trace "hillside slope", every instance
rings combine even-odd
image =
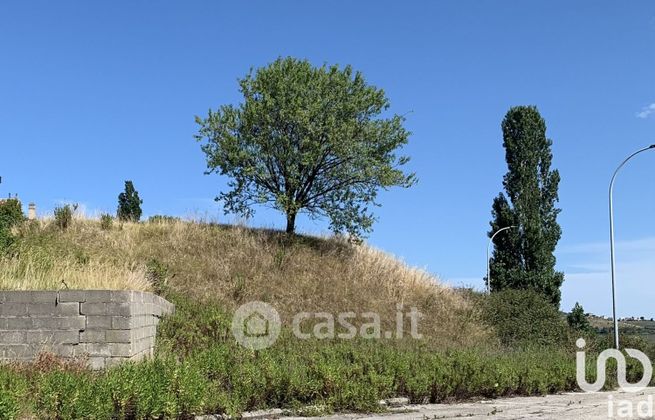
[[[18,238],[9,257],[5,257],[0,266],[0,288],[9,289],[107,288],[147,290],[153,288],[152,279],[164,278],[169,288],[195,299],[218,304],[229,312],[244,302],[259,300],[273,304],[287,323],[296,312],[377,312],[386,326],[396,321],[397,305],[401,305],[405,313],[414,306],[424,315],[420,325],[420,332],[445,343],[454,345],[473,344],[487,337],[468,301],[459,293],[441,284],[427,272],[409,266],[389,255],[364,245],[351,245],[335,238],[322,238],[299,236],[291,240],[284,234],[276,231],[248,229],[243,227],[179,221],[114,225],[112,229],[103,230],[96,220],[76,220],[68,230],[62,232],[47,220],[27,224],[15,232]]]

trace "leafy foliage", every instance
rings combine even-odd
[[[560,287],[564,280],[563,273],[555,271],[555,257],[553,253],[561,235],[561,229],[556,220],[560,210],[554,206],[558,200],[559,171],[550,169],[552,157],[551,147],[552,141],[546,137],[546,124],[536,108],[532,106],[518,106],[510,109],[502,122],[502,127],[508,172],[504,177],[503,183],[506,193],[494,198],[490,237],[501,228],[512,226],[515,227],[496,237],[494,253],[490,264],[491,282],[490,287],[493,292],[507,288],[533,289],[546,295],[554,305],[560,305]]]
[[[409,161],[407,157],[396,155],[397,149],[407,143],[409,132],[403,128],[404,117],[395,115],[385,119],[379,116],[391,106],[383,91],[366,83],[361,73],[353,71],[349,65],[342,69],[337,66],[313,67],[309,62],[290,58],[280,58],[268,66],[250,73],[238,83],[245,100],[240,106],[225,105],[215,112],[210,110],[207,118],[195,117],[200,128],[196,137],[198,141],[206,140],[202,147],[207,159],[208,173],[217,172],[231,178],[229,192],[221,192],[217,199],[224,202],[226,211],[247,216],[253,215],[253,204],[269,205],[287,215],[287,232],[294,233],[296,216],[301,211],[313,217],[328,217],[335,232],[344,231],[356,236],[371,230],[374,219],[370,207],[378,205],[375,200],[379,189],[394,186],[408,187],[414,184],[416,176],[404,174],[400,167]]]
[[[143,203],[133,185],[132,181],[125,181],[125,187],[124,192],[120,193],[118,197],[118,205],[117,216],[120,221],[138,222],[140,220],[142,212],[141,205]]]
[[[496,333],[504,345],[513,347],[538,346],[561,346],[569,341],[566,325],[558,310],[551,304],[547,297],[533,290],[506,289],[492,294],[485,298],[483,305],[483,317],[486,322],[495,329]]]
[[[111,230],[113,225],[113,217],[109,214],[102,214],[100,217],[100,225],[102,230]]]
[[[0,250],[4,250],[14,241],[11,233],[11,228],[24,220],[24,216],[22,212],[22,207],[20,201],[16,199],[10,199],[6,200],[0,201]]]
[[[567,322],[570,327],[575,330],[585,332],[590,330],[590,325],[589,321],[586,316],[583,307],[577,302],[576,302],[571,312],[567,316]]]
[[[72,223],[73,219],[73,215],[77,208],[77,204],[72,205],[68,204],[60,207],[55,207],[54,211],[55,221],[56,226],[62,230],[66,230]]]

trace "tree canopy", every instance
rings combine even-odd
[[[494,238],[495,248],[490,264],[491,282],[490,287],[492,291],[508,288],[536,290],[547,296],[553,304],[560,305],[560,288],[564,280],[563,273],[555,271],[556,258],[553,253],[561,236],[561,229],[557,221],[560,210],[556,206],[560,176],[558,170],[551,170],[552,156],[551,147],[552,141],[546,137],[546,123],[535,106],[518,106],[510,109],[503,120],[502,128],[508,171],[503,180],[506,195],[501,192],[493,201],[490,237],[501,228],[514,226]]]
[[[216,200],[224,203],[225,212],[250,217],[254,212],[254,205],[267,205],[286,214],[286,232],[295,232],[296,216],[303,211],[311,217],[327,217],[332,230],[359,236],[371,230],[374,219],[372,207],[379,205],[376,200],[379,189],[395,186],[408,187],[416,183],[414,174],[405,174],[401,168],[410,159],[397,155],[399,148],[406,144],[410,133],[403,127],[404,117],[397,115],[381,116],[391,106],[383,90],[367,84],[362,74],[347,66],[341,68],[337,65],[314,67],[309,61],[292,58],[280,58],[267,66],[250,72],[238,82],[244,101],[238,105],[223,105],[216,111],[210,110],[206,118],[195,117],[200,127],[195,139],[201,142],[207,161],[207,173],[217,173],[229,177],[229,191],[220,192]]]
[[[125,183],[125,187],[124,192],[121,192],[118,197],[118,201],[117,216],[120,221],[128,221],[137,222],[140,220],[142,212],[141,205],[143,202],[140,198],[138,193],[135,189],[132,181],[128,180]]]

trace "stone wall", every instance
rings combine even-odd
[[[174,306],[163,298],[147,292],[96,290],[64,290],[60,291],[0,291],[0,361],[32,361],[39,352],[51,352],[63,357],[88,357],[90,366],[95,369],[105,368],[126,360],[138,360],[153,354],[157,326],[161,317],[174,311]]]

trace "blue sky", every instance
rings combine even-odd
[[[325,2],[283,1],[220,2],[216,1],[156,2],[137,1],[75,2],[0,2],[0,173],[3,177],[0,194],[18,193],[25,202],[34,201],[42,214],[64,200],[82,203],[89,213],[114,210],[125,179],[132,179],[144,200],[144,213],[210,217],[233,222],[212,199],[226,184],[219,176],[204,176],[204,158],[193,136],[197,128],[193,119],[222,104],[239,102],[236,78],[283,55],[306,58],[317,64],[350,64],[388,93],[394,113],[407,114],[407,126],[413,133],[406,151],[421,182],[410,190],[392,190],[382,194],[379,220],[368,242],[434,273],[450,284],[482,287],[491,201],[500,190],[505,167],[500,123],[509,106],[536,104],[547,122],[549,137],[553,138],[554,166],[561,171],[560,205],[563,236],[557,252],[559,268],[566,273],[562,304],[566,310],[579,300],[589,312],[610,314],[607,184],[616,165],[631,152],[655,140],[655,2],[557,1]],[[617,182],[616,199],[619,315],[655,316],[655,221],[655,153],[649,151],[630,164]],[[256,226],[284,227],[281,214],[262,210],[249,223]],[[327,224],[301,219],[300,229],[314,233],[325,233]]]

